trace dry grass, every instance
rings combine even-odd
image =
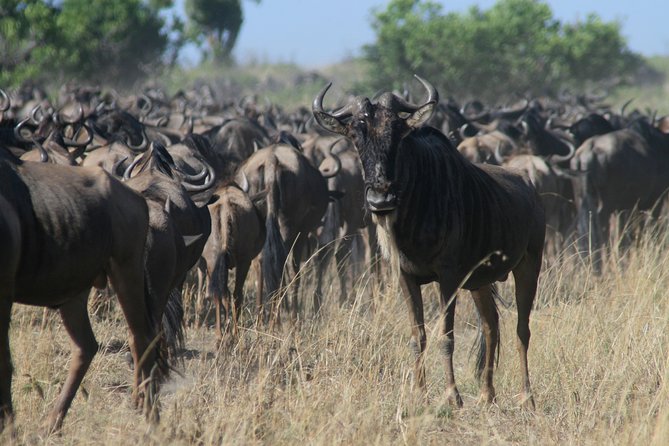
[[[43,332],[38,328],[42,310],[15,305],[10,336],[15,368],[13,387],[18,442],[28,444],[307,444],[663,444],[669,434],[669,396],[666,384],[669,323],[669,235],[660,229],[648,232],[626,255],[613,255],[602,277],[592,275],[588,266],[573,256],[546,267],[531,322],[530,369],[538,409],[533,414],[518,408],[514,396],[521,388],[515,344],[515,310],[501,309],[502,355],[495,376],[498,403],[491,407],[476,405],[478,387],[469,353],[475,334],[476,316],[467,294],[461,296],[456,319],[456,378],[465,403],[463,410],[450,409],[443,400],[444,374],[438,343],[438,306],[435,287],[423,287],[429,335],[427,358],[428,389],[425,399],[412,389],[412,355],[408,346],[410,329],[406,309],[393,286],[381,287],[366,274],[360,276],[352,295],[356,302],[346,309],[335,306],[338,292],[332,285],[323,318],[304,320],[297,328],[286,324],[279,333],[258,332],[251,328],[251,313],[245,314],[243,333],[235,343],[217,349],[212,328],[188,329],[187,348],[180,371],[162,390],[162,423],[153,431],[130,405],[128,384],[131,378],[122,343],[126,334],[125,323],[116,308],[107,317],[94,319],[94,328],[103,350],[97,355],[66,420],[62,434],[44,438],[37,430],[66,376],[70,341],[57,321]],[[501,295],[510,300],[512,284],[505,283]],[[0,445],[10,441],[5,433]],[[248,294],[255,291],[250,279]],[[314,289],[308,283],[306,297]]]

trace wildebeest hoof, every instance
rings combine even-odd
[[[522,409],[530,411],[535,411],[535,403],[532,394],[529,394],[524,392],[520,394],[519,400],[519,404]]]
[[[478,404],[492,405],[495,401],[495,393],[494,389],[483,389],[480,394],[478,402]]]
[[[124,356],[124,360],[128,366],[131,370],[134,370],[134,361],[131,353],[130,352],[126,352]]]
[[[463,408],[463,401],[456,387],[446,389],[446,397],[449,405],[456,408]]]

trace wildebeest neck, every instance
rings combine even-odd
[[[515,257],[511,250],[525,249],[517,238],[524,237],[522,230],[511,234],[498,228],[519,227],[525,224],[516,213],[510,211],[514,185],[508,186],[508,191],[492,183],[500,182],[482,168],[468,162],[450,143],[444,135],[432,128],[426,127],[411,132],[401,143],[397,152],[395,183],[401,196],[392,220],[390,239],[394,240],[402,259],[402,268],[420,275],[429,276],[445,263],[467,270],[497,249],[506,256]],[[506,175],[501,168],[486,167],[486,170],[497,169],[495,174]]]

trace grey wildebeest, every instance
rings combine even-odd
[[[208,281],[206,294],[209,299],[216,302],[216,333],[219,340],[223,338],[221,314],[221,304],[225,312],[226,332],[231,331],[233,336],[237,336],[237,325],[243,302],[243,287],[253,259],[261,252],[265,239],[265,221],[251,198],[247,194],[249,185],[247,181],[242,181],[241,187],[234,183],[219,187],[214,193],[208,207],[211,217],[212,233],[204,248],[198,271],[198,290],[202,287],[203,273],[207,275]],[[228,270],[235,269],[235,284],[232,299],[228,285]],[[198,295],[198,311],[201,306],[201,297]]]
[[[250,195],[255,195],[267,190],[267,196],[264,204],[258,207],[265,221],[266,233],[265,242],[262,250],[261,267],[263,292],[258,292],[258,298],[263,299],[263,294],[267,295],[272,303],[271,322],[278,322],[279,301],[276,294],[281,285],[284,267],[288,254],[292,249],[292,262],[290,262],[294,276],[294,284],[291,288],[292,318],[297,319],[300,276],[297,273],[307,249],[307,236],[319,226],[328,204],[329,196],[325,179],[303,154],[291,145],[283,144],[272,144],[253,153],[240,168],[235,178],[238,184],[244,183],[241,177],[242,172],[248,179]],[[262,306],[262,299],[257,305]],[[320,305],[315,301],[316,308]],[[259,312],[258,317],[264,317]]]
[[[323,110],[323,99],[331,84],[327,85],[313,101],[312,108],[316,121],[326,129],[349,137],[359,152],[365,176],[365,202],[378,226],[379,240],[385,255],[399,268],[399,280],[411,316],[412,336],[417,348],[415,375],[419,387],[425,388],[423,357],[426,343],[421,285],[436,281],[440,284],[447,386],[446,395],[451,403],[461,407],[462,401],[454,380],[453,366],[455,293],[460,286],[470,291],[482,321],[483,334],[478,369],[482,376],[480,399],[485,402],[494,401],[493,373],[495,354],[499,341],[498,314],[494,300],[496,281],[505,280],[510,272],[514,274],[518,312],[517,342],[523,381],[521,397],[524,406],[534,407],[527,365],[527,351],[530,337],[529,320],[540,270],[545,232],[544,213],[539,196],[526,178],[497,166],[471,164],[455,149],[446,136],[432,127],[422,126],[430,117],[438,101],[438,93],[430,83],[416,76],[428,92],[428,99],[421,105],[414,105],[391,93],[382,93],[374,103],[365,97],[357,97],[334,113]]]
[[[608,242],[610,217],[615,212],[635,209],[659,211],[658,201],[669,190],[669,136],[651,125],[646,119],[642,118],[633,122],[626,128],[587,139],[577,150],[570,167],[572,172],[577,209],[577,226],[581,253],[592,249],[594,256],[594,266],[598,271],[601,267],[601,248]]]
[[[130,346],[135,366],[133,402],[140,402],[140,383],[151,382],[144,401],[152,407],[154,366],[158,366],[158,375],[167,371],[165,362],[151,345],[157,333],[157,325],[153,319],[152,307],[144,286],[144,257],[148,223],[147,206],[141,197],[98,168],[73,167],[22,161],[0,146],[0,193],[14,210],[21,226],[20,259],[14,277],[7,277],[3,266],[2,293],[13,288],[13,296],[0,294],[0,401],[0,420],[12,417],[11,384],[11,361],[8,346],[8,332],[12,303],[58,308],[64,325],[74,344],[68,376],[59,396],[47,419],[47,429],[52,430],[60,427],[81,382],[98,348],[87,312],[87,296],[92,286],[103,288],[108,278],[116,292],[130,330]],[[6,262],[5,249],[12,251],[11,245],[2,244],[2,262]],[[2,228],[1,238],[7,238],[6,229]],[[157,416],[157,411],[151,410],[152,415]]]
[[[326,270],[333,255],[336,261],[340,285],[340,305],[348,300],[348,289],[353,280],[354,269],[363,264],[364,254],[364,244],[361,229],[368,225],[369,219],[364,207],[364,184],[359,157],[350,141],[340,136],[318,136],[306,141],[303,146],[305,155],[313,161],[327,180],[329,191],[334,191],[341,196],[329,203],[323,226],[317,232],[320,248],[318,254],[318,268],[316,294],[322,297],[322,285]],[[345,265],[346,260],[350,260],[350,265]],[[332,243],[332,247],[325,246]]]
[[[159,143],[151,143],[150,148],[129,166],[124,174],[124,180],[129,187],[144,197],[149,209],[149,234],[147,242],[147,264],[145,278],[156,308],[163,317],[167,346],[173,350],[183,342],[182,331],[183,318],[182,299],[182,288],[188,272],[195,264],[200,257],[205,243],[210,234],[211,224],[208,211],[205,206],[198,207],[183,187],[195,188],[199,191],[208,189],[214,182],[213,174],[205,184],[196,186],[179,179],[174,161],[164,146]],[[132,170],[136,175],[130,177]]]

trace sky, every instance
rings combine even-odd
[[[246,0],[241,0],[244,11],[244,21],[234,52],[236,59],[242,63],[250,61],[295,63],[307,68],[315,68],[337,62],[347,57],[359,55],[362,46],[374,42],[374,34],[370,26],[373,8],[384,9],[388,2],[379,0],[261,0],[259,4]],[[563,22],[573,22],[584,18],[593,11],[606,21],[619,21],[622,25],[622,32],[632,50],[645,55],[669,54],[669,0],[548,0],[555,18]],[[496,0],[437,0],[443,7],[443,12],[463,12],[475,4],[486,10],[494,4]],[[183,54],[184,63],[193,64],[198,60],[197,50],[189,47]],[[177,0],[177,8],[182,10],[183,0]]]

